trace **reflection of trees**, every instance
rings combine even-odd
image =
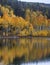
[[[4,62],[5,63],[12,63],[14,58],[15,61],[15,57],[18,61],[19,60],[24,56],[25,58],[25,62],[28,61],[32,61],[44,58],[48,55],[50,54],[50,43],[49,45],[50,41],[48,39],[44,38],[38,38],[40,39],[36,38],[32,39],[34,38],[29,39],[31,38],[21,38],[19,39],[5,39],[0,41],[0,46],[2,43],[2,47],[0,47],[0,58],[2,55]],[[23,59],[22,61],[24,62]],[[37,43],[37,41],[38,41],[38,42]],[[6,61],[7,61],[8,62],[6,62]],[[14,63],[15,63],[15,62],[14,61]]]

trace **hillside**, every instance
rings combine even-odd
[[[15,15],[21,16],[25,18],[25,10],[28,8],[34,11],[42,11],[43,15],[47,15],[48,18],[50,18],[50,4],[39,3],[27,2],[23,2],[16,0],[0,0],[0,4],[6,6],[8,5],[12,7],[14,10]]]

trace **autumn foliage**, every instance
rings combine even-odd
[[[0,5],[0,13],[1,11],[2,15],[0,15],[0,36],[22,36],[20,37],[27,36],[50,36],[50,29],[49,31],[50,27],[50,19],[47,19],[47,16],[44,16],[41,11],[33,11],[29,9],[26,9],[25,14],[25,18],[20,17],[15,15],[13,10],[12,10],[10,6],[6,7],[5,5],[5,7]],[[25,58],[25,62],[37,60],[47,57],[49,54],[50,56],[50,47],[48,46],[50,41],[50,40],[49,40],[45,38],[39,38],[41,39],[37,38],[38,39],[34,38],[30,38],[32,39],[28,38],[23,39],[25,38],[21,38],[17,39],[13,40],[15,39],[11,40],[13,39],[4,39],[0,40],[0,60],[2,57],[2,62],[4,62],[4,64],[8,64],[13,62],[13,60],[17,57],[21,58],[24,54]],[[38,40],[38,44],[37,42]]]
[[[25,19],[21,17],[15,15],[13,11],[10,7],[9,5],[9,7],[5,7],[0,5],[0,11],[2,14],[2,16],[0,16],[0,34],[2,31],[3,34],[1,35],[8,35],[12,36],[10,35],[24,36],[31,36],[29,35],[34,36],[49,36],[50,35],[50,31],[45,28],[48,28],[49,26],[50,20],[47,19],[47,16],[43,16],[41,11],[35,11],[37,12],[27,9],[26,10],[25,15]]]

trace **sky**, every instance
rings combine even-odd
[[[31,2],[35,2],[44,3],[50,4],[50,0],[18,0],[21,1]]]

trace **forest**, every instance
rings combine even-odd
[[[34,11],[28,8],[25,10],[25,18],[24,18],[21,16],[15,15],[14,12],[13,8],[10,7],[12,6],[6,6],[0,5],[0,36],[50,36],[50,19],[47,19],[49,18],[45,15],[42,15],[44,14],[40,11]]]

